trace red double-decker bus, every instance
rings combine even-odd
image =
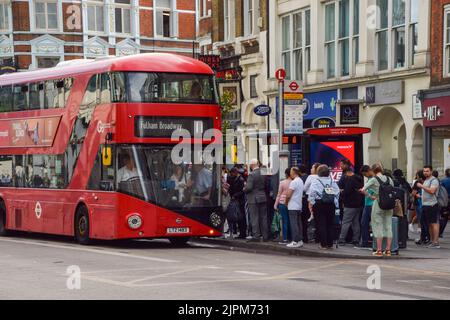
[[[172,139],[173,130],[181,129],[193,136],[183,140],[184,145],[201,144],[200,150],[214,142],[213,138],[203,139],[202,133],[210,129],[220,129],[221,121],[213,72],[206,64],[190,58],[172,54],[143,54],[133,56],[81,62],[49,69],[0,76],[0,236],[12,230],[75,236],[79,243],[86,244],[92,239],[166,238],[177,244],[184,243],[192,236],[219,236],[223,218],[220,208],[220,168],[218,164],[194,161],[195,153],[183,155],[183,161],[173,161],[172,152],[181,140]]]

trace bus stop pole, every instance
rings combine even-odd
[[[283,174],[282,174],[289,166],[289,150],[283,150],[283,144],[284,122],[284,81],[279,81],[279,138],[278,144],[279,148],[279,177],[281,181]]]

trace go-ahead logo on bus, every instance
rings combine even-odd
[[[40,219],[42,214],[42,208],[40,202],[37,202],[35,206],[35,213],[37,218]]]

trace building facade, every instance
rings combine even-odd
[[[422,100],[425,131],[424,147],[426,164],[431,164],[442,176],[445,170],[450,168],[450,111],[450,74],[450,0],[433,0],[431,6],[431,13],[433,17],[431,28],[430,39],[432,56],[431,57],[431,86],[429,90],[425,90],[421,95]]]
[[[423,130],[419,96],[422,90],[429,88],[430,80],[430,17],[432,0],[334,0],[326,1],[304,0],[269,1],[269,41],[267,67],[268,82],[264,93],[268,97],[270,105],[276,105],[277,91],[277,81],[273,78],[278,67],[285,67],[288,79],[297,80],[303,82],[305,95],[304,129],[350,125],[371,128],[371,134],[364,135],[362,151],[365,163],[381,162],[387,169],[401,168],[411,180],[415,171],[423,165]],[[276,113],[271,114],[272,126],[276,125]]]
[[[170,52],[194,56],[197,49],[195,42],[197,26],[197,2],[190,0],[37,0],[0,0],[0,63],[7,64],[13,60],[16,67],[21,70],[51,67],[62,61],[83,58],[92,58],[110,55],[118,56],[150,52]]]

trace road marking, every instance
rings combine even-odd
[[[417,275],[417,273],[421,273],[426,275],[435,276],[450,276],[450,272],[441,272],[423,269],[419,269],[400,267],[384,264],[380,261],[376,264],[383,268],[395,270]],[[369,266],[374,263],[366,262],[350,261],[346,261],[342,263],[357,265],[368,266]]]
[[[143,278],[130,281],[127,282],[127,284],[133,285],[133,284],[150,280],[161,278],[170,276],[175,275],[186,273],[193,271],[197,271],[202,269],[205,267],[201,266],[199,267],[195,267],[181,270],[173,272],[161,274],[156,275]]]
[[[439,289],[450,290],[450,287],[435,286],[432,287]]]
[[[396,282],[406,283],[415,284],[420,284],[424,282],[429,282],[432,280],[396,280]]]
[[[261,276],[265,276],[269,274],[256,272],[246,271],[235,271],[235,273],[237,273],[249,275]]]
[[[59,245],[42,242],[37,242],[22,240],[15,240],[11,239],[1,238],[0,241],[14,243],[32,245],[52,248],[63,249],[93,253],[120,257],[136,259],[151,261],[157,262],[172,263],[178,263],[181,261],[165,259],[153,257],[128,254],[112,251],[101,249],[88,248],[79,246],[75,247],[76,246]]]

